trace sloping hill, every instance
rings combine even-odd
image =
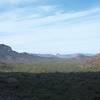
[[[12,48],[6,45],[2,44],[0,44],[0,62],[3,63],[31,63],[35,60],[43,58],[38,56],[39,55],[25,53],[19,53],[15,51],[12,50]]]
[[[88,60],[86,65],[90,67],[100,67],[100,54],[96,54],[96,55],[92,57]]]

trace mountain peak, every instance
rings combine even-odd
[[[12,48],[9,46],[4,44],[0,44],[0,51],[12,51]]]

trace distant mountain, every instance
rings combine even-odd
[[[25,52],[21,53],[19,53],[13,50],[12,49],[10,46],[2,44],[0,44],[0,63],[31,63],[35,61],[40,61],[55,60],[63,60],[63,59],[67,61],[69,59],[73,59],[71,60],[75,59],[80,60],[84,61],[82,60],[87,60],[87,58],[91,57],[91,55],[85,54],[65,54],[67,55],[58,54],[54,55],[50,54],[30,54]]]
[[[58,56],[51,54],[36,54],[41,57],[45,57],[52,58],[52,57],[56,58]]]
[[[92,56],[92,54],[85,54],[78,53],[74,54],[68,54],[66,55],[56,54],[56,57],[62,58],[73,59],[71,58],[76,59],[81,59],[88,58]]]

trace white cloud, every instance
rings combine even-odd
[[[80,47],[80,43],[82,48],[82,46],[85,47],[81,49],[87,48],[87,46],[91,47],[91,49],[94,44],[97,46],[100,41],[98,32],[100,32],[100,27],[99,29],[100,23],[100,21],[93,22],[93,21],[88,22],[84,23],[84,21],[81,21],[81,23],[75,23],[70,26],[71,25],[67,25],[67,26],[62,24],[60,25],[56,25],[42,28],[32,29],[31,32],[29,28],[29,30],[26,30],[26,28],[23,28],[23,32],[22,30],[19,30],[19,34],[17,28],[15,31],[12,26],[13,33],[14,31],[14,34],[8,36],[4,36],[1,38],[0,39],[2,42],[10,45],[16,49],[17,49],[17,46],[23,47],[23,48],[23,49],[18,51],[24,51],[24,50],[28,51],[29,52],[39,52],[39,49],[42,52],[46,52],[47,48],[51,48],[51,49],[47,51],[52,52],[52,48],[56,47],[54,51],[57,51],[58,48],[58,52],[61,47],[61,49],[64,48],[64,50],[70,50],[70,47],[73,48],[78,48],[79,45]],[[34,48],[38,48],[38,50],[36,49]],[[90,45],[90,46],[88,45],[89,43]],[[27,49],[28,50],[24,49],[27,48]],[[20,33],[22,32],[23,34]],[[98,40],[97,38],[98,36]],[[24,46],[26,47],[24,48]],[[69,48],[67,48],[68,46]],[[96,43],[98,44],[95,44]]]
[[[59,24],[63,21],[64,21],[63,23],[70,20],[72,21],[72,20],[76,21],[74,20],[81,19],[81,20],[84,19],[86,17],[87,19],[87,17],[91,18],[91,15],[95,16],[95,14],[100,15],[100,9],[98,8],[99,9],[95,8],[97,9],[92,9],[80,12],[66,13],[61,13],[50,16],[45,17],[47,16],[41,18],[41,16],[39,13],[35,13],[24,16],[26,15],[23,15],[23,9],[22,11],[20,10],[19,12],[19,10],[6,13],[2,14],[0,17],[1,22],[0,23],[0,31],[9,32],[10,34],[10,30],[12,33],[15,29],[18,33],[19,32],[22,30],[26,31],[28,30],[32,30],[32,29],[37,27],[38,26],[42,26],[42,27],[48,24],[55,25],[53,24],[59,23]],[[40,15],[40,18],[37,17],[39,17]]]
[[[1,41],[14,47],[17,46],[23,47],[23,49],[18,51],[23,51],[25,50],[31,46],[32,46],[30,50],[29,51],[35,52],[40,50],[41,52],[45,52],[46,50],[49,52],[56,51],[58,50],[59,52],[63,47],[65,51],[66,50],[67,50],[66,53],[70,49],[76,46],[76,49],[80,47],[77,46],[84,47],[80,50],[84,50],[84,48],[87,48],[88,50],[89,43],[91,48],[92,48],[92,45],[97,43],[98,47],[99,45],[100,40],[96,37],[99,37],[100,30],[99,25],[100,27],[100,20],[98,16],[100,16],[100,8],[95,8],[97,9],[92,9],[84,11],[78,12],[67,13],[63,13],[58,11],[55,12],[55,15],[48,16],[42,17],[41,16],[39,13],[30,14],[30,15],[25,16],[25,18],[22,14],[22,10],[21,13],[18,9],[18,11],[14,11],[3,14],[2,15],[0,18],[1,20],[3,21],[0,21],[0,32],[3,32],[9,34],[0,38],[0,42]],[[23,16],[22,18],[25,20],[20,20],[21,18],[21,16]],[[36,16],[35,18],[32,18],[32,16],[34,17],[35,14],[36,14]],[[39,48],[34,50],[33,48]],[[48,48],[51,50],[47,50]],[[54,49],[52,48],[57,47]],[[39,16],[39,14],[40,15],[40,19]],[[92,17],[95,16],[95,18]],[[3,18],[5,19],[3,20],[2,20]],[[82,45],[82,46],[80,45],[81,43]],[[51,25],[46,25],[49,24]],[[30,17],[31,19],[29,19]],[[24,49],[24,45],[25,47]],[[10,34],[12,35],[9,35]],[[70,48],[67,48],[68,47]]]

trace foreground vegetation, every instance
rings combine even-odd
[[[24,72],[28,73],[26,72],[31,73],[53,73],[57,72],[62,73],[77,72],[96,72],[100,71],[100,67],[98,66],[92,67],[88,67],[85,65],[79,62],[74,62],[70,61],[72,62],[68,61],[70,62],[63,61],[59,61],[53,62],[54,61],[50,62],[52,61],[48,61],[46,62],[35,62],[32,64],[6,64],[4,63],[0,64],[0,71],[3,72]]]
[[[100,67],[85,67],[79,63],[65,62],[41,62],[36,62],[30,65],[18,64],[20,65],[13,65],[1,64],[0,67],[0,100],[100,100]]]
[[[89,72],[87,73],[48,73],[48,74],[43,73],[39,74],[25,73],[0,73],[0,100],[100,100],[100,73],[93,72]]]

